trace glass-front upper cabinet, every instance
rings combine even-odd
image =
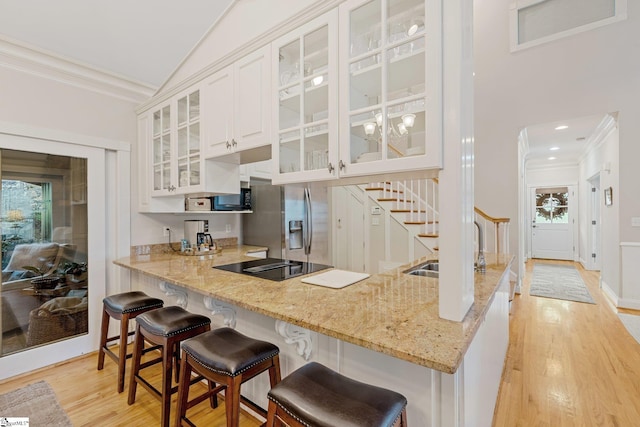
[[[152,112],[152,179],[154,195],[170,195],[195,191],[201,185],[201,173],[200,112],[200,90],[194,90],[178,97],[173,101],[157,109]]]
[[[275,97],[273,133],[275,142],[272,146],[273,169],[273,183],[281,183],[329,179],[337,177],[336,166],[338,152],[337,147],[337,122],[338,118],[337,91],[337,9],[308,23],[294,31],[273,42],[273,86],[276,90]]]
[[[442,166],[442,103],[441,90],[442,84],[440,2],[419,0],[351,0],[340,5],[341,42],[340,47],[340,104],[341,108],[340,149],[340,174],[344,176],[434,168]]]
[[[167,104],[156,110],[152,114],[152,178],[154,192],[163,191],[170,191],[172,183],[171,164],[172,157],[171,136],[171,106]]]
[[[200,131],[200,92],[197,90],[177,100],[177,153],[178,187],[181,189],[200,185],[201,180],[200,171],[201,156]]]

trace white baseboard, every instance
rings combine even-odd
[[[600,286],[602,290],[605,294],[616,307],[620,306],[619,305],[619,299],[617,295],[615,293],[606,283],[606,282],[601,279],[600,282]]]
[[[636,310],[640,310],[640,300],[629,299],[621,298],[618,302],[618,308],[623,308]]]
[[[623,308],[627,309],[640,310],[640,300],[635,299],[623,298],[619,298],[609,286],[603,281],[601,281],[601,286],[602,290],[610,300],[616,308]]]

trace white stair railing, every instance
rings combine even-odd
[[[439,233],[438,223],[439,219],[438,203],[439,199],[438,186],[438,179],[427,178],[418,180],[405,180],[390,182],[377,182],[369,184],[369,188],[381,191],[379,200],[393,201],[392,211],[406,213],[405,224],[421,224],[421,231],[417,233],[419,237],[437,237]],[[495,253],[502,254],[509,253],[509,237],[510,219],[492,217],[476,207],[474,211],[474,218],[479,224],[483,231],[484,237],[484,251],[488,253]]]

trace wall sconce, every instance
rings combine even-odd
[[[415,122],[415,114],[407,113],[409,114],[405,114],[401,117],[402,119],[402,123],[404,124],[405,130],[410,128],[414,126]]]
[[[368,136],[369,136],[373,135],[376,129],[376,123],[374,122],[367,122],[363,124],[365,134]]]
[[[398,130],[401,136],[402,135],[406,135],[408,132],[408,131],[404,123],[402,122],[401,121],[398,125]]]
[[[322,75],[321,75],[314,77],[312,80],[313,86],[317,86],[323,83],[324,79],[324,76]]]

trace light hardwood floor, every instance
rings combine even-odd
[[[533,262],[529,262],[521,295],[516,296],[510,322],[510,342],[494,422],[494,427],[531,426],[640,426],[640,346],[627,332],[598,287],[598,273],[585,271],[575,263],[595,301],[595,305],[528,296],[528,290]],[[116,365],[108,358],[103,371],[96,371],[97,354],[90,354],[60,365],[23,375],[0,383],[0,394],[36,381],[45,380],[53,387],[62,405],[75,426],[126,426],[155,425],[159,423],[159,402],[139,386],[135,405],[127,406],[127,387],[122,395],[116,392]],[[225,425],[223,404],[213,411],[206,403],[193,408],[188,415],[196,424],[216,427]],[[258,420],[245,415],[240,422],[242,427],[261,425]]]
[[[534,262],[554,262],[538,260],[528,262],[522,293],[515,298],[510,323],[510,342],[494,419],[494,426],[616,426],[640,426],[640,346],[625,329],[599,286],[599,273],[586,271],[577,263],[555,262],[561,264],[576,265],[596,304],[589,304],[529,296],[529,286]]]

